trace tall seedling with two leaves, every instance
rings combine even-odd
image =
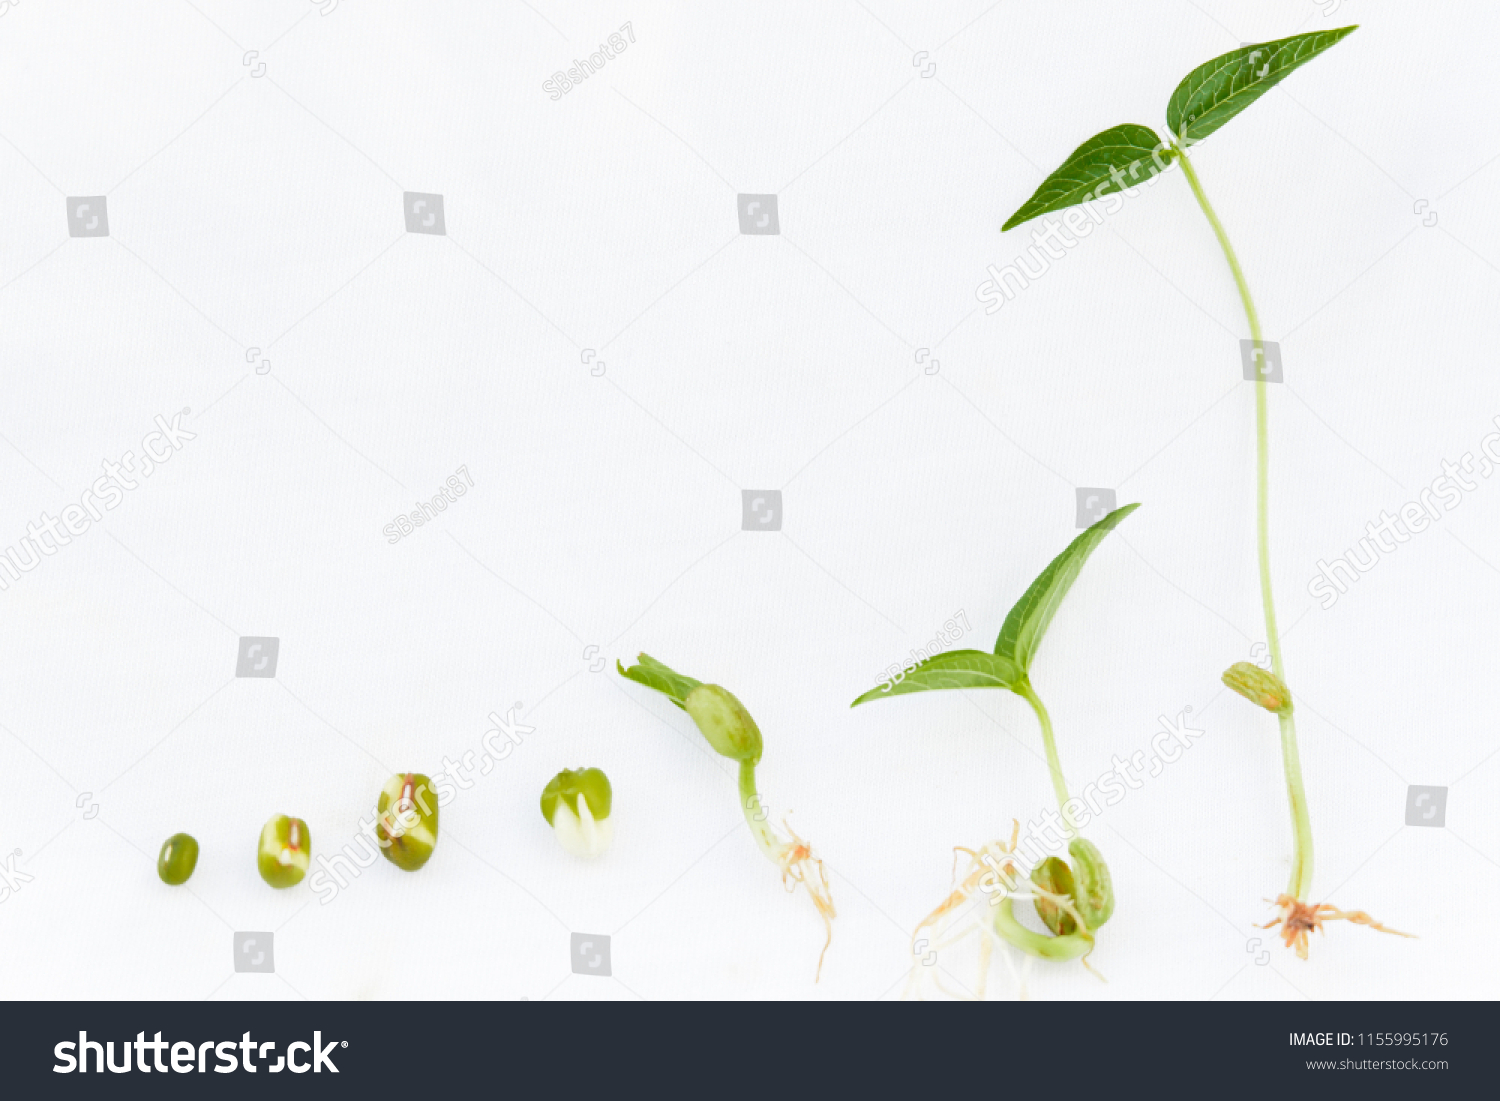
[[[1179,83],[1166,106],[1170,138],[1162,140],[1148,127],[1128,123],[1102,132],[1082,144],[1003,225],[1005,231],[1032,219],[1116,191],[1128,191],[1130,184],[1155,175],[1175,159],[1180,161],[1184,174],[1225,255],[1247,317],[1256,365],[1266,363],[1262,330],[1246,279],[1224,227],[1209,201],[1186,149],[1213,133],[1297,69],[1358,29],[1351,26],[1247,46],[1222,55],[1193,70]],[[1291,694],[1288,689],[1272,593],[1269,540],[1267,383],[1263,371],[1257,371],[1255,386],[1257,457],[1257,547],[1262,604],[1272,665],[1270,672],[1248,662],[1235,663],[1222,677],[1226,685],[1278,717],[1295,846],[1290,883],[1276,901],[1278,915],[1267,927],[1279,924],[1286,944],[1306,959],[1308,932],[1321,929],[1324,920],[1344,919],[1392,933],[1361,911],[1346,912],[1309,901],[1313,869],[1313,847],[1310,820],[1300,765]]]
[[[1049,714],[1030,680],[1031,667],[1043,636],[1090,554],[1138,504],[1115,509],[1078,536],[1034,581],[1005,617],[993,654],[975,650],[949,651],[918,663],[899,680],[871,690],[854,701],[853,706],[888,697],[941,689],[1007,688],[1027,701],[1039,721],[1048,768],[1069,844],[1072,865],[1057,856],[1041,857],[1032,844],[1018,845],[1019,823],[1014,822],[1010,842],[992,841],[975,850],[959,849],[971,858],[965,876],[948,898],[920,923],[913,935],[914,948],[925,931],[946,928],[979,892],[990,897],[990,915],[982,912],[978,924],[951,934],[949,942],[977,929],[981,934],[978,994],[982,998],[995,936],[1033,957],[1056,961],[1082,960],[1093,950],[1098,929],[1112,916],[1115,904],[1109,871],[1096,846],[1077,834],[1082,804],[1069,796]],[[1012,903],[1030,900],[1052,936],[1034,932],[1017,921]]]

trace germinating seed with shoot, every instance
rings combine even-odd
[[[263,826],[258,849],[258,871],[267,884],[278,889],[293,887],[302,881],[309,867],[311,847],[310,834],[304,821],[284,815],[275,815]]]
[[[1114,510],[1079,535],[1039,575],[1007,614],[992,654],[976,650],[951,650],[907,667],[904,676],[861,695],[851,706],[896,696],[941,689],[1006,688],[1026,700],[1039,722],[1045,754],[1073,864],[1055,856],[1044,857],[1029,870],[1020,863],[1019,822],[1014,821],[1010,841],[990,841],[977,849],[955,848],[970,858],[964,877],[944,901],[919,924],[913,934],[912,991],[923,969],[916,947],[924,936],[940,937],[939,948],[978,930],[981,937],[977,996],[984,996],[994,936],[1032,957],[1059,962],[1084,961],[1093,950],[1097,933],[1115,911],[1110,874],[1097,847],[1077,834],[1079,822],[1066,786],[1050,716],[1030,680],[1031,665],[1045,631],[1092,551],[1139,504],[1130,504]],[[1051,936],[1029,930],[1015,918],[1014,901],[1031,901]],[[974,923],[956,930],[952,927],[959,913],[968,911],[977,891],[989,898],[989,907],[980,907]]]
[[[377,805],[377,840],[386,859],[403,870],[416,871],[426,863],[434,851],[438,835],[438,801],[431,789],[429,778],[421,773],[399,773],[392,776],[382,788]]]
[[[166,884],[175,886],[185,883],[194,872],[199,853],[198,843],[191,835],[184,833],[177,833],[168,838],[163,844],[159,854],[157,868],[160,879]]]
[[[581,768],[574,770],[563,770],[550,780],[542,792],[540,803],[542,813],[564,849],[575,856],[591,858],[600,855],[610,847],[613,839],[613,827],[609,817],[612,809],[612,789],[605,772],[596,768]]]
[[[800,883],[805,887],[825,925],[825,944],[820,954],[815,981],[820,978],[823,960],[831,941],[831,920],[837,916],[822,862],[813,855],[811,847],[782,820],[791,840],[783,840],[768,821],[768,812],[762,807],[755,780],[755,768],[762,756],[763,742],[759,729],[742,703],[729,691],[717,685],[705,684],[676,672],[642,652],[629,669],[616,662],[621,675],[660,692],[689,714],[711,747],[719,754],[738,763],[740,805],[752,834],[763,854],[782,871],[783,883],[790,892]]]
[[[1290,882],[1276,901],[1285,944],[1307,959],[1307,934],[1328,920],[1343,919],[1392,933],[1360,911],[1344,912],[1332,906],[1309,904],[1313,870],[1313,843],[1294,720],[1273,599],[1269,531],[1268,400],[1263,333],[1245,274],[1187,152],[1188,147],[1214,132],[1305,63],[1334,46],[1358,28],[1350,26],[1241,47],[1213,59],[1189,73],[1175,89],[1167,105],[1168,139],[1162,140],[1148,127],[1128,123],[1102,132],[1081,145],[1004,224],[1002,230],[1115,191],[1130,192],[1131,183],[1146,182],[1176,159],[1223,252],[1246,313],[1255,367],[1257,551],[1261,600],[1272,666],[1269,673],[1240,661],[1223,674],[1224,684],[1277,716],[1295,847]]]

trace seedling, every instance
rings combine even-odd
[[[813,855],[810,845],[783,823],[791,838],[785,841],[776,833],[760,800],[755,781],[755,768],[762,756],[763,740],[759,729],[742,703],[729,690],[682,675],[644,653],[638,655],[637,664],[627,668],[617,662],[618,671],[625,677],[660,692],[690,715],[710,746],[721,755],[738,762],[741,807],[752,834],[764,855],[781,870],[783,885],[792,892],[799,883],[804,885],[825,925],[825,944],[820,954],[815,982],[820,978],[824,956],[831,941],[831,920],[837,916],[822,862]]]
[[[416,871],[426,863],[434,851],[438,835],[438,801],[432,793],[430,779],[421,773],[398,773],[389,778],[380,793],[377,805],[377,840],[386,859],[403,870]]]
[[[545,786],[540,799],[541,811],[564,849],[575,856],[595,857],[607,850],[612,842],[613,831],[610,816],[612,805],[612,788],[604,772],[596,767],[561,771]]]
[[[1219,56],[1192,71],[1178,84],[1167,105],[1166,119],[1171,137],[1162,140],[1148,127],[1129,123],[1101,132],[1081,145],[1001,227],[1005,231],[1034,218],[1118,191],[1133,195],[1129,184],[1156,176],[1176,159],[1225,256],[1247,316],[1256,366],[1267,363],[1262,330],[1245,275],[1222,224],[1209,201],[1186,149],[1214,132],[1298,68],[1357,30],[1356,25],[1242,47]],[[1257,462],[1257,546],[1261,597],[1272,667],[1269,673],[1241,661],[1224,673],[1223,683],[1278,717],[1295,846],[1289,886],[1275,901],[1279,914],[1267,927],[1280,924],[1285,943],[1307,959],[1307,933],[1327,920],[1344,919],[1392,933],[1360,911],[1343,912],[1328,904],[1314,906],[1307,902],[1314,870],[1311,826],[1299,759],[1291,694],[1288,688],[1272,593],[1269,536],[1267,383],[1264,370],[1255,371]]]
[[[1010,842],[992,841],[975,850],[956,848],[970,857],[964,880],[919,924],[913,934],[914,959],[924,930],[936,930],[981,892],[989,897],[993,913],[976,924],[981,936],[978,996],[983,997],[994,935],[1032,957],[1061,962],[1085,959],[1094,949],[1096,933],[1114,912],[1114,899],[1109,872],[1096,846],[1078,835],[1083,803],[1069,796],[1049,714],[1030,681],[1030,669],[1044,633],[1089,556],[1112,530],[1139,505],[1131,504],[1112,511],[1078,536],[1041,573],[1007,614],[992,654],[970,649],[945,652],[907,667],[903,676],[859,696],[851,706],[895,696],[940,689],[1007,688],[1027,701],[1039,721],[1046,758],[1073,864],[1053,855],[1038,861],[1029,873],[1020,865],[1019,822],[1014,822]],[[1013,902],[1030,900],[1052,936],[1028,930],[1014,917]],[[975,930],[971,926],[946,939],[947,944]]]

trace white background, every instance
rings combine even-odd
[[[1029,993],[1040,998],[1488,997],[1500,973],[1484,939],[1500,898],[1494,623],[1500,606],[1500,486],[1493,477],[1322,610],[1305,590],[1311,576],[1495,429],[1500,246],[1494,6],[1288,0],[1101,3],[469,3],[25,0],[0,15],[0,548],[73,500],[165,414],[197,435],[102,521],[0,593],[0,847],[31,877],[0,904],[4,997],[343,998],[900,997],[913,927],[947,892],[952,847],[996,838],[1052,801],[1034,719],[1009,693],[941,693],[849,710],[848,702],[961,609],[975,629],[957,645],[988,649],[1011,602],[1075,533],[1074,487],[1110,486],[1144,506],[1101,546],[1054,623],[1034,668],[1075,791],[1189,707],[1202,739],[1089,828],[1112,868],[1119,905],[1091,963],[1033,969]],[[1133,200],[996,315],[984,314],[974,288],[1030,242],[998,226],[1079,142],[1121,121],[1162,127],[1167,96],[1189,69],[1240,44],[1356,22],[1364,26],[1205,142],[1195,161],[1239,251],[1288,380],[1272,388],[1274,569],[1317,844],[1315,894],[1420,935],[1409,941],[1335,923],[1305,963],[1255,928],[1286,880],[1291,842],[1274,722],[1217,683],[1263,639],[1253,549],[1253,388],[1239,380],[1243,316],[1222,257],[1178,170]],[[269,891],[251,861],[261,822],[278,811],[306,818],[320,854],[351,840],[387,774],[461,757],[515,701],[536,733],[444,810],[437,855],[415,876],[379,862],[323,907],[308,888]],[[739,694],[766,733],[761,791],[827,861],[839,914],[821,983],[811,981],[823,932],[807,899],[786,895],[741,822],[732,772],[670,703],[612,672],[640,650]],[[615,785],[615,848],[594,865],[566,857],[536,808],[547,778],[580,763],[604,767]],[[438,521],[391,545],[380,529],[465,465],[476,485]],[[555,102],[541,85],[629,20],[637,43]],[[189,889],[165,888],[152,867],[161,840],[181,829],[203,845]],[[276,976],[233,973],[232,931],[275,930]],[[613,979],[570,975],[569,931],[612,936]],[[740,531],[742,488],[785,491],[781,533]],[[1449,786],[1445,829],[1405,827],[1407,784]],[[69,238],[64,197],[107,195],[110,238]],[[740,236],[736,192],[778,194],[781,235]],[[443,194],[447,237],[404,232],[402,191]],[[281,639],[275,679],[234,677],[239,635]],[[950,988],[975,989],[973,948],[941,957]],[[1018,992],[997,962],[990,996]]]

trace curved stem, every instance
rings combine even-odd
[[[1014,916],[1012,899],[1007,895],[998,903],[993,921],[996,933],[1004,940],[1032,956],[1044,959],[1061,962],[1079,959],[1091,952],[1094,946],[1094,938],[1086,932],[1077,932],[1055,937],[1036,933],[1022,926]]]
[[[1255,381],[1257,458],[1257,544],[1259,573],[1263,610],[1274,674],[1286,684],[1286,679],[1273,600],[1269,545],[1269,470],[1267,382],[1259,373]],[[1298,899],[1304,899],[1311,886],[1313,855],[1311,827],[1301,770],[1294,721],[1290,712],[1279,713],[1282,753],[1295,839],[1295,852],[1288,892]],[[1258,354],[1255,362],[1264,362],[1263,333],[1245,276],[1223,226],[1208,199],[1185,148],[1173,144],[1190,187],[1216,235],[1233,274]]]
[[[1056,746],[1053,729],[1048,712],[1027,678],[1023,678],[1013,690],[1027,700],[1039,720],[1049,769],[1060,812],[1071,828],[1077,826],[1069,817],[1065,809],[1069,796]]]

